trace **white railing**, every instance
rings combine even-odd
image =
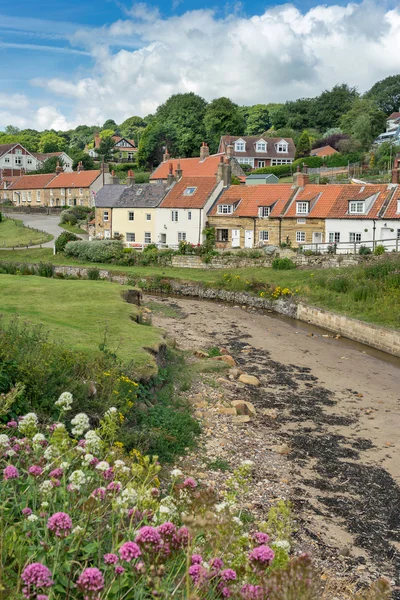
[[[179,248],[178,244],[174,245],[175,244],[158,243],[154,242],[144,243],[128,242],[124,242],[125,247],[134,249],[139,251],[143,251],[146,247],[150,245],[154,245],[159,249],[167,249],[167,248],[175,250]]]
[[[376,240],[367,240],[355,242],[338,242],[336,243],[332,242],[304,244],[300,245],[298,250],[299,252],[306,251],[310,251],[323,254],[329,253],[336,254],[359,254],[360,248],[363,247],[369,248],[373,252],[377,246],[383,245],[386,252],[393,252],[391,251],[399,252],[400,248],[400,238],[390,238],[392,239]]]

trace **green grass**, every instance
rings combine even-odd
[[[169,305],[163,303],[150,301],[145,303],[145,306],[151,310],[153,314],[168,318],[172,318],[176,319],[181,317],[182,313],[180,310]]]
[[[0,248],[10,248],[18,246],[34,245],[47,242],[53,239],[53,235],[30,228],[24,226],[22,220],[16,220],[3,217],[3,221],[0,224]]]
[[[154,357],[143,348],[157,348],[162,340],[162,332],[154,327],[139,325],[131,320],[130,315],[137,313],[137,307],[123,301],[121,294],[122,289],[120,285],[104,281],[58,280],[34,276],[0,275],[0,300],[1,312],[6,319],[17,313],[33,324],[43,323],[55,339],[62,339],[68,347],[90,353],[97,352],[101,343],[106,339],[107,348],[123,360],[128,361],[133,360],[139,374],[151,375],[156,373],[157,369]]]
[[[77,235],[81,235],[83,234],[87,235],[87,231],[86,231],[78,226],[77,225],[63,224],[59,223],[59,227],[60,227],[68,231]]]

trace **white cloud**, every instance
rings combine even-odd
[[[212,10],[193,11],[163,19],[156,8],[143,4],[136,4],[127,12],[128,18],[90,32],[85,29],[78,30],[69,38],[72,45],[90,52],[94,64],[89,76],[74,79],[63,77],[35,80],[35,84],[50,92],[56,107],[59,96],[70,101],[69,119],[64,124],[99,123],[110,117],[119,122],[134,114],[143,115],[153,111],[173,93],[192,91],[210,100],[225,94],[240,104],[281,101],[314,95],[339,83],[345,82],[364,91],[376,81],[391,74],[400,73],[400,15],[397,9],[389,10],[378,0],[366,0],[360,4],[350,3],[345,6],[316,6],[303,14],[291,3],[269,8],[261,16],[245,17],[234,11],[226,18],[217,18]],[[35,114],[35,119],[58,124],[63,129],[63,118],[58,110],[51,114],[49,105],[43,115]]]

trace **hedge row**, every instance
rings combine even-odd
[[[282,165],[270,167],[266,167],[254,170],[252,173],[258,173],[267,174],[271,173],[279,177],[282,177],[290,175],[295,172],[298,166],[306,165],[310,168],[319,168],[325,165],[332,168],[337,167],[346,166],[350,163],[358,162],[363,159],[363,154],[358,153],[345,154],[347,155],[337,154],[323,159],[317,156],[307,157],[297,159],[291,164]]]

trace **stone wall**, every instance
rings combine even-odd
[[[299,303],[297,307],[297,318],[302,321],[315,325],[341,335],[345,337],[362,343],[378,349],[396,356],[400,356],[400,331],[378,326],[314,307]]]
[[[59,215],[64,209],[61,207],[52,207],[43,205],[39,206],[18,206],[4,205],[0,204],[0,212],[6,214],[10,213],[33,214],[40,214]]]

